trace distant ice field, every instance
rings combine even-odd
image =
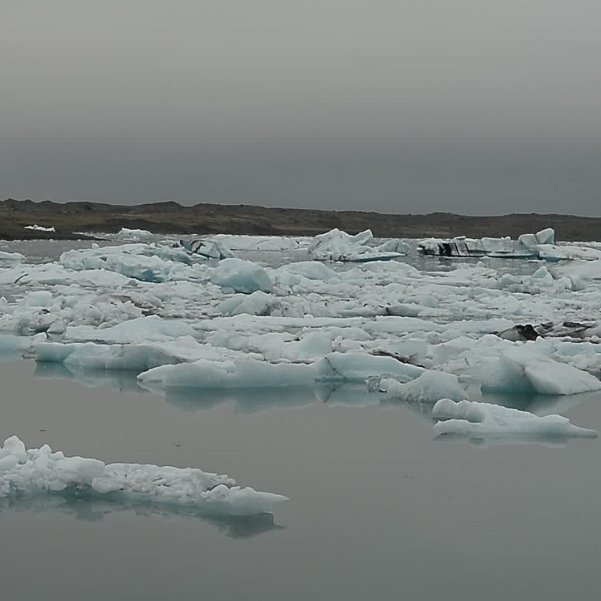
[[[181,246],[178,237],[158,237],[136,230],[123,230],[99,243],[33,242],[2,243],[0,261],[0,352],[32,356],[40,367],[56,363],[67,373],[83,379],[127,370],[136,387],[177,395],[177,390],[263,389],[354,385],[363,386],[366,397],[388,394],[377,383],[390,378],[404,385],[426,372],[430,378],[455,378],[465,400],[481,401],[489,395],[564,396],[593,392],[601,388],[601,327],[597,321],[600,305],[601,259],[553,261],[490,258],[468,259],[422,256],[417,253],[418,241],[374,240],[368,231],[352,237],[336,230],[313,239],[223,235],[205,238],[191,253]],[[563,256],[567,247],[557,246],[556,256]]]

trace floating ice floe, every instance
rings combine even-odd
[[[205,240],[221,244],[231,249],[239,251],[250,251],[273,252],[305,250],[309,242],[310,238],[304,237],[278,236],[241,235],[223,234],[214,234],[216,235],[207,236]]]
[[[601,381],[591,374],[543,355],[535,350],[534,343],[527,343],[522,347],[509,349],[502,353],[499,361],[481,376],[481,386],[483,391],[504,392],[532,392],[544,395],[569,395],[601,390]]]
[[[149,238],[153,236],[153,233],[147,230],[141,229],[131,229],[122,227],[119,232],[114,236],[117,238],[127,240],[135,240]]]
[[[92,497],[120,498],[156,504],[180,506],[194,506],[207,512],[240,515],[250,515],[273,512],[275,505],[287,498],[278,494],[256,491],[251,488],[238,486],[232,478],[203,471],[199,469],[123,463],[106,464],[100,460],[80,457],[65,457],[61,451],[53,452],[49,446],[45,445],[38,449],[26,449],[24,443],[15,435],[6,440],[0,450],[0,497],[17,495],[62,494],[75,493]]]
[[[386,393],[386,400],[388,404],[392,400],[396,400],[409,403],[434,403],[443,398],[450,398],[456,400],[465,399],[465,390],[459,383],[457,376],[450,374],[428,370],[424,372],[415,379],[405,383],[400,382],[392,378],[385,378],[380,381],[379,387],[381,391]]]
[[[228,288],[235,292],[246,293],[252,293],[256,291],[270,292],[273,288],[273,284],[271,279],[267,272],[260,266],[251,262],[236,258],[224,258],[212,271],[210,277],[211,282],[223,288]]]
[[[142,386],[150,389],[183,388],[265,388],[309,386],[326,382],[347,382],[364,383],[371,377],[392,377],[405,383],[424,373],[422,368],[400,362],[390,357],[379,357],[365,354],[348,352],[349,353],[330,353],[320,360],[310,363],[272,363],[255,359],[235,358],[231,360],[200,360],[190,363],[160,366],[142,373],[137,378]]]
[[[124,276],[146,282],[154,283],[182,279],[189,279],[195,275],[189,254],[182,249],[173,248],[164,245],[136,243],[117,246],[107,246],[99,248],[70,250],[63,253],[59,259],[59,264],[68,269],[81,271],[88,270],[105,270],[119,273]]]
[[[527,412],[496,405],[463,400],[456,402],[447,398],[438,401],[434,406],[432,412],[432,417],[438,421],[434,426],[434,430],[437,436],[446,435],[451,435],[477,439],[500,438],[509,441],[513,439],[539,440],[573,437],[597,438],[597,431],[574,426],[566,417],[558,415],[537,416]]]
[[[23,261],[26,259],[23,254],[19,253],[0,251],[0,261],[15,262],[19,261]]]
[[[588,289],[597,282],[601,280],[601,259],[592,261],[576,260],[559,264],[553,268],[553,275],[556,277],[566,277],[570,279],[573,289],[578,291]]]
[[[308,249],[310,255],[317,260],[329,261],[354,262],[380,261],[393,259],[401,256],[406,253],[408,247],[400,241],[389,241],[380,246],[368,245],[374,239],[371,230],[366,230],[357,234],[351,235],[336,228],[326,233],[315,236]]]
[[[581,340],[595,339],[601,337],[601,327],[597,322],[582,323],[565,321],[560,323],[548,322],[536,325],[528,324],[520,324],[513,326],[498,333],[499,337],[507,340],[516,341],[524,341],[535,340],[540,337],[555,337],[553,338],[566,337]]]
[[[217,240],[204,239],[188,240],[182,239],[178,242],[186,251],[203,257],[209,259],[218,259],[231,258],[235,257],[234,253],[224,244]]]
[[[433,238],[420,241],[418,248],[418,252],[424,255],[428,255],[452,257],[482,257],[532,259],[543,259],[551,261],[557,261],[565,259],[575,259],[592,260],[601,258],[601,251],[588,247],[579,247],[572,245],[565,245],[559,246],[555,244],[555,232],[551,227],[532,234],[521,234],[516,241],[508,237],[498,238],[486,237],[475,239],[461,236],[446,240]]]
[[[72,341],[83,341],[101,342],[112,344],[124,344],[138,342],[150,342],[169,341],[182,336],[192,336],[195,331],[193,327],[184,321],[163,319],[156,315],[150,315],[127,320],[110,327],[99,328],[94,326],[68,326],[65,332],[65,337]]]
[[[24,229],[43,232],[54,232],[56,231],[54,226],[48,227],[41,226],[36,224],[32,225],[24,226]]]

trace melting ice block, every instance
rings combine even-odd
[[[399,247],[406,251],[406,246],[400,243],[393,247],[393,243],[389,241],[381,247],[376,247],[367,245],[374,239],[371,230],[366,230],[357,234],[351,235],[336,228],[328,232],[316,236],[309,246],[309,254],[315,259],[327,261],[358,262],[384,260],[395,258],[405,253],[398,252]]]
[[[123,463],[106,464],[96,459],[77,457],[65,457],[61,451],[53,452],[49,446],[45,445],[38,449],[26,449],[24,443],[15,435],[6,440],[0,450],[0,498],[18,494],[34,495],[44,493],[74,493],[85,494],[92,497],[101,496],[176,506],[193,506],[211,513],[238,515],[252,515],[264,513],[273,513],[274,506],[287,498],[278,494],[256,491],[249,487],[241,488],[231,477],[205,472],[199,469]]]
[[[516,241],[508,237],[498,238],[483,237],[478,239],[474,239],[461,236],[446,240],[433,238],[421,241],[418,247],[418,252],[425,255],[430,255],[456,257],[479,257],[483,256],[515,258],[536,258],[550,260],[573,259],[580,258],[590,260],[599,258],[599,251],[591,248],[562,245],[558,247],[555,243],[555,231],[551,228],[547,228],[534,234],[521,234]]]
[[[559,415],[548,415],[541,417],[527,412],[492,404],[475,402],[464,400],[457,402],[447,398],[438,401],[433,407],[432,416],[439,421],[434,426],[434,430],[437,435],[449,434],[471,438],[503,436],[534,438],[586,437],[597,438],[597,431],[572,425],[568,419]]]
[[[15,262],[19,261],[23,261],[25,260],[25,256],[23,254],[15,252],[15,253],[12,252],[0,251],[0,260],[5,261],[13,261]]]
[[[50,232],[54,232],[56,231],[54,226],[47,227],[34,224],[35,225],[30,225],[24,226],[24,229],[33,230],[33,231]]]
[[[450,397],[457,400],[460,400],[465,397],[465,392],[459,383],[457,376],[450,374],[431,370],[425,371],[415,379],[405,383],[400,383],[398,380],[390,378],[382,379],[379,385],[380,390],[387,393],[390,397],[388,400],[398,399],[400,401],[420,403],[433,403],[441,399]]]
[[[210,360],[202,359],[194,362],[174,365],[162,365],[139,374],[138,380],[141,385],[150,389],[187,388],[265,388],[311,386],[317,383],[337,382],[362,383],[375,376],[391,376],[403,383],[416,378],[424,372],[423,368],[400,362],[390,357],[375,356],[363,353],[338,353],[334,352],[313,363],[274,363],[248,358],[225,360]]]
[[[534,343],[528,342],[521,348],[510,349],[502,353],[501,358],[497,365],[482,377],[482,389],[499,392],[535,392],[539,394],[554,395],[568,395],[601,390],[601,382],[594,376],[571,365],[556,361],[537,352],[533,347]]]
[[[193,254],[196,254],[208,259],[215,259],[220,260],[226,258],[235,258],[234,253],[224,244],[218,240],[200,239],[190,240],[182,239],[178,242],[185,250]]]
[[[249,294],[256,291],[271,292],[273,285],[272,280],[265,270],[260,266],[251,262],[236,258],[224,258],[212,272],[210,278],[211,282],[223,288],[229,288],[237,292]]]

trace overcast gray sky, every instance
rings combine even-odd
[[[593,0],[339,0],[51,0],[0,0],[0,197],[132,203],[166,200],[339,209],[360,209],[400,213],[424,213],[441,210],[471,214],[498,214],[512,212],[559,212],[601,216],[601,3]]]

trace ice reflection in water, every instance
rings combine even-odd
[[[250,516],[236,516],[205,513],[196,508],[136,501],[119,497],[112,498],[106,494],[103,499],[98,499],[84,492],[71,490],[60,493],[51,493],[37,496],[15,495],[0,499],[0,512],[21,511],[28,511],[35,514],[39,513],[56,512],[66,514],[78,520],[90,522],[97,522],[114,513],[121,512],[130,512],[138,516],[153,518],[159,517],[185,519],[197,519],[216,526],[220,533],[231,538],[250,538],[274,530],[284,528],[275,523],[273,514],[261,514]]]
[[[169,405],[188,412],[207,411],[228,404],[233,405],[237,414],[251,414],[263,411],[292,409],[320,403],[330,406],[360,407],[379,404],[382,408],[404,407],[420,416],[429,427],[437,421],[431,416],[435,401],[409,401],[372,390],[367,385],[322,383],[311,386],[287,387],[272,387],[241,389],[207,389],[191,387],[168,387],[164,389],[148,390],[139,386],[135,372],[123,370],[71,370],[62,364],[52,363],[36,363],[35,377],[70,379],[89,387],[103,387],[115,390],[142,393],[154,392],[163,396]],[[481,401],[543,416],[566,411],[586,402],[598,402],[601,398],[599,391],[566,396],[531,394],[487,394],[480,397]],[[448,434],[436,440],[450,441],[465,440],[476,446],[519,444],[542,444],[546,446],[565,446],[568,437],[545,433],[521,433],[510,432],[481,435],[464,435]]]
[[[152,389],[147,389],[140,386],[137,380],[137,372],[124,370],[94,370],[69,368],[61,363],[53,363],[37,362],[34,375],[39,378],[52,378],[73,380],[87,387],[96,388],[107,388],[113,390],[142,393],[152,392],[164,396],[167,403],[186,411],[208,410],[232,402],[239,413],[252,413],[273,409],[287,409],[304,406],[317,402],[327,403],[328,405],[361,406],[378,403],[380,395],[369,391],[365,385],[321,383],[310,386],[282,387],[254,387],[246,389],[236,389],[184,387],[171,387]]]

